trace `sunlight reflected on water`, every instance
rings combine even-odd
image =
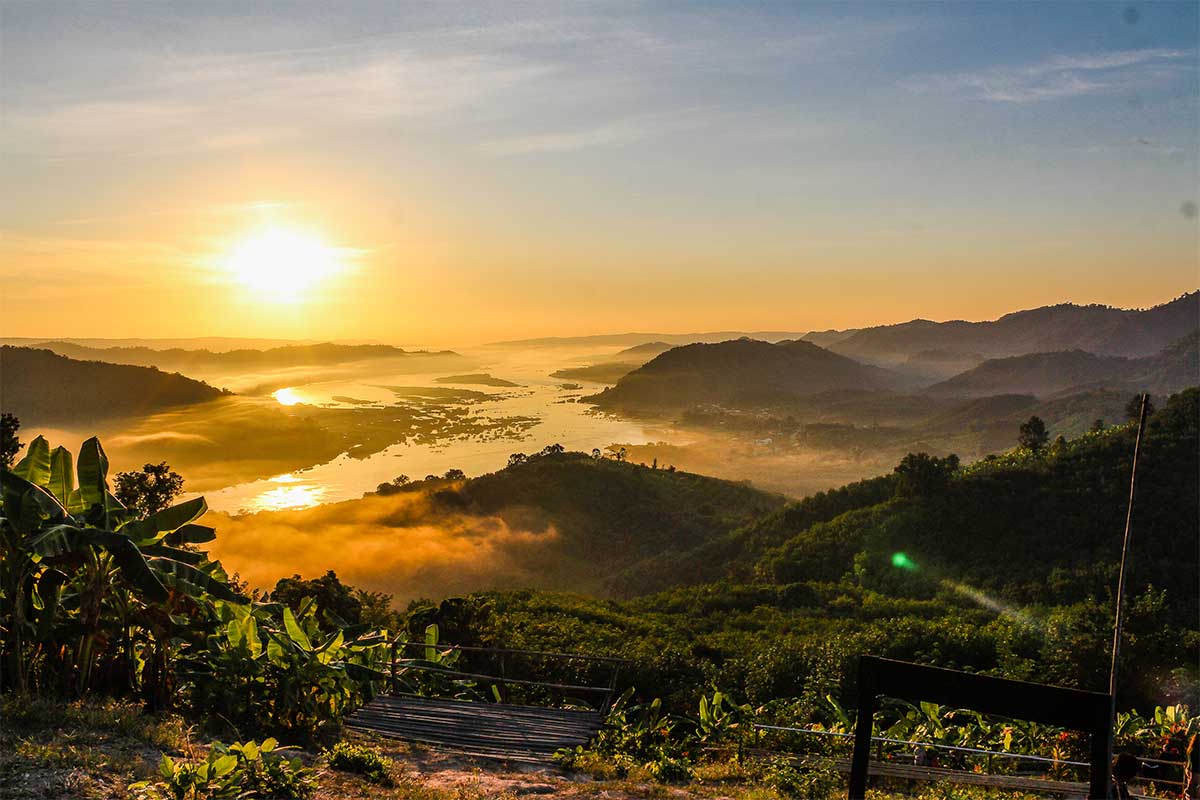
[[[324,487],[313,485],[283,485],[260,494],[253,499],[248,510],[253,511],[274,511],[290,509],[301,509],[313,507],[324,501],[326,491]],[[280,476],[280,478],[290,478],[297,481],[293,476]],[[278,479],[272,479],[272,482],[283,482]]]

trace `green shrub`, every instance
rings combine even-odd
[[[268,739],[259,744],[249,741],[227,746],[214,742],[206,759],[200,762],[177,761],[164,754],[159,766],[160,780],[134,783],[129,788],[133,797],[143,800],[211,800],[226,798],[251,799],[305,800],[315,792],[316,781],[312,771],[302,765],[299,758],[288,759],[278,753],[282,750],[274,739]]]
[[[332,769],[360,774],[373,783],[384,785],[392,785],[390,774],[393,762],[373,749],[341,740],[325,753],[326,761]]]
[[[644,768],[653,779],[663,783],[680,783],[689,781],[694,777],[690,760],[685,757],[662,753],[659,757],[645,764]]]
[[[823,798],[842,788],[842,778],[832,766],[799,767],[793,759],[785,758],[777,758],[768,763],[764,782],[782,796],[790,798]]]

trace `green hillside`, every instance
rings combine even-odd
[[[473,516],[499,515],[514,529],[538,530],[552,525],[559,535],[555,545],[537,557],[546,559],[547,575],[563,572],[566,564],[602,591],[624,595],[641,594],[690,581],[677,571],[680,556],[783,506],[783,498],[738,483],[667,469],[659,469],[550,448],[500,470],[459,484],[450,482],[432,492],[436,507]],[[430,482],[413,485],[415,490]]]
[[[452,637],[521,646],[623,653],[636,659],[631,680],[644,692],[688,707],[697,685],[714,685],[755,702],[792,697],[812,714],[825,692],[853,701],[852,669],[858,654],[867,653],[1100,690],[1106,680],[1115,586],[1134,433],[1127,425],[1088,435],[1038,454],[1018,450],[959,470],[952,461],[911,456],[892,474],[792,503],[723,536],[714,537],[671,563],[684,586],[623,602],[532,592],[489,593],[449,602],[416,614],[421,624],[436,619]],[[1152,417],[1143,448],[1129,590],[1129,615],[1119,701],[1122,707],[1198,699],[1200,645],[1196,532],[1200,527],[1200,507],[1195,488],[1200,482],[1200,390],[1175,395]]]

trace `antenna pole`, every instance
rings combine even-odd
[[[1109,685],[1109,693],[1115,698],[1116,693],[1121,634],[1124,620],[1124,598],[1128,561],[1132,532],[1132,524],[1140,448],[1143,436],[1147,413],[1148,395],[1144,393],[1141,398],[1137,432],[1132,463],[1129,498],[1117,589],[1115,622]]]
[[[1129,496],[1117,590],[1111,665],[1108,688],[1112,710],[1110,721],[1115,723],[1116,715],[1116,697],[1121,638],[1124,619],[1124,598],[1128,561],[1132,532],[1132,524],[1140,448],[1144,432],[1149,395],[1143,392],[1141,399],[1132,465]],[[1112,734],[1110,728],[1109,745],[1109,753],[1111,758],[1113,747]]]

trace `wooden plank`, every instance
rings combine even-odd
[[[500,738],[519,740],[570,741],[584,741],[591,737],[588,731],[565,732],[542,731],[498,726],[490,727],[450,726],[431,721],[424,721],[382,718],[356,715],[354,719],[358,722],[397,729],[427,730],[433,732],[444,732],[448,735],[473,735],[481,737]]]
[[[530,707],[514,707],[502,704],[482,703],[463,701],[441,704],[409,701],[401,702],[376,698],[367,705],[374,708],[402,710],[406,712],[414,710],[428,710],[432,712],[448,714],[467,714],[480,717],[490,716],[510,718],[519,718],[523,717],[561,721],[572,721],[583,720],[602,721],[602,717],[598,712],[575,711],[560,711]]]
[[[496,703],[461,700],[419,697],[408,695],[381,695],[371,701],[370,705],[406,707],[426,706],[453,710],[466,708],[475,709],[482,713],[492,712],[514,714],[528,713],[540,717],[568,718],[591,717],[601,720],[603,716],[600,712],[592,710],[559,709],[536,706],[505,703]]]
[[[544,730],[560,730],[560,732],[585,732],[598,729],[601,725],[597,722],[582,721],[578,722],[560,722],[552,720],[535,720],[531,718],[493,717],[472,717],[465,715],[438,715],[427,711],[379,709],[364,709],[355,712],[356,716],[368,716],[382,720],[403,720],[424,721],[442,724],[456,723],[465,724],[500,724],[500,726]]]
[[[602,724],[601,714],[593,712],[426,698],[384,696],[375,699],[349,716],[345,722],[349,727],[483,757],[545,761],[557,750],[586,744]]]

